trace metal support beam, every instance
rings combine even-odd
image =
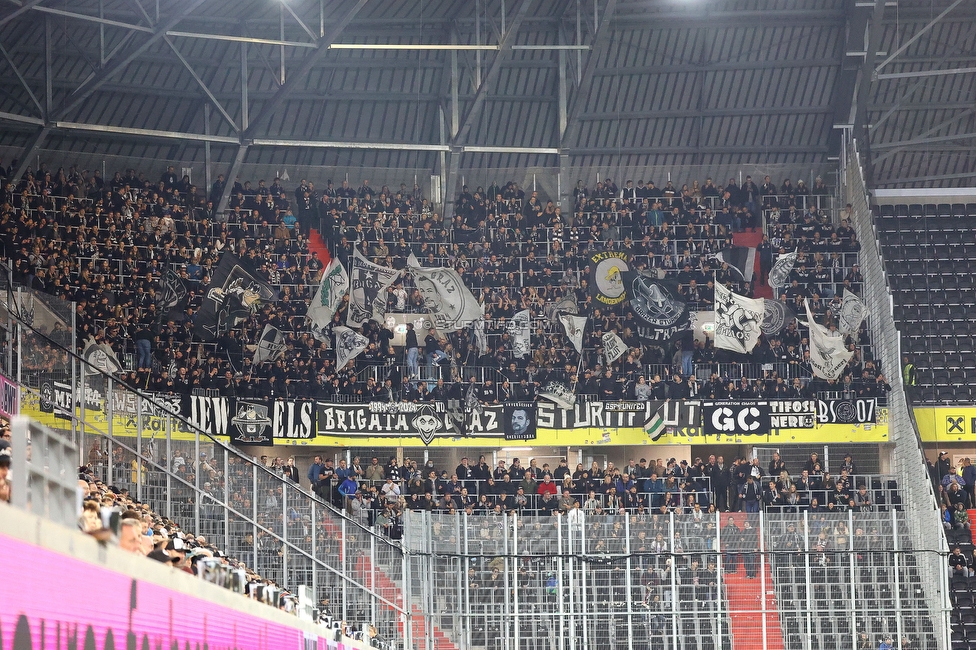
[[[354,141],[320,141],[258,138],[248,141],[251,146],[289,147],[334,148],[380,150],[428,151],[436,152],[450,150],[449,145],[433,145],[409,143],[358,142]]]
[[[367,0],[356,0],[353,6],[341,17],[330,25],[327,34],[318,40],[316,44],[316,49],[305,57],[297,69],[293,70],[286,83],[280,86],[274,96],[264,104],[260,113],[244,129],[244,138],[254,138],[254,130],[267,126],[271,117],[280,107],[288,97],[290,93],[305,83],[310,72],[319,60],[329,51],[329,47],[336,41],[343,31],[367,2]]]
[[[53,73],[52,69],[53,61],[53,37],[50,17],[45,16],[44,21],[44,51],[45,101],[43,114],[46,121],[50,120],[53,104]]]
[[[494,84],[500,70],[502,61],[510,51],[519,28],[534,0],[521,0],[513,18],[499,45],[499,51],[481,80],[476,94],[464,117],[458,130],[452,141],[453,145],[457,146],[466,141],[476,116],[480,113],[486,99],[489,87]]]
[[[43,107],[35,95],[6,49],[0,43],[0,53],[11,68],[19,81],[28,94],[31,100],[38,110],[39,115],[44,116],[45,112]]]
[[[44,120],[40,118],[15,114],[7,112],[0,112],[0,120],[30,124],[40,126],[44,126]]]
[[[51,125],[58,129],[67,130],[76,130],[98,132],[114,135],[127,135],[153,138],[200,141],[209,141],[214,143],[231,144],[236,145],[240,143],[237,138],[176,131],[170,131],[125,127],[64,121],[59,121]]]
[[[281,4],[284,8],[292,17],[296,22],[313,40],[319,38],[317,34],[311,30],[292,8],[290,3],[286,2],[282,2]]]
[[[247,54],[247,43],[241,43],[240,62],[241,77],[240,81],[241,87],[241,122],[240,127],[241,131],[246,132],[249,128],[249,103],[248,90],[249,80]]]
[[[871,90],[874,68],[875,56],[879,48],[883,31],[883,22],[885,10],[885,0],[875,0],[871,16],[868,22],[865,37],[865,54],[858,80],[854,111],[855,115],[854,126],[854,134],[860,142],[860,150],[864,158],[863,163],[866,186],[873,187],[873,171],[870,135],[867,116],[867,108],[871,95]]]
[[[18,17],[31,10],[36,6],[39,5],[42,0],[29,0],[7,15],[0,18],[0,28]]]
[[[237,133],[241,130],[233,119],[213,94],[207,85],[183,56],[169,37],[164,37],[164,40],[189,73],[194,80],[200,87],[211,103]]]
[[[956,7],[965,0],[956,0],[952,4],[943,11],[935,18],[915,33],[912,37],[884,59],[875,69],[875,75],[889,63],[902,53],[909,47],[943,19],[948,14]],[[881,78],[879,75],[874,78]]]
[[[857,76],[860,68],[859,63],[850,53],[865,44],[860,40],[866,32],[869,11],[847,4],[847,21],[845,39],[838,39],[837,54],[840,58],[840,67],[835,77],[833,89],[831,94],[833,111],[832,124],[845,124],[854,122],[853,112],[855,89],[857,85]],[[844,145],[843,131],[833,128],[828,137],[828,143],[831,154],[839,156]]]
[[[875,150],[876,149],[905,148],[920,145],[924,145],[936,143],[952,142],[959,140],[976,139],[976,133],[970,132],[971,133],[954,134],[950,135],[926,137],[921,137],[902,141],[886,143],[879,143],[874,145]]]
[[[35,135],[25,148],[23,153],[19,159],[20,162],[13,175],[15,182],[21,178],[42,146],[46,138],[50,131],[50,127],[43,126]]]
[[[579,118],[591,90],[598,62],[609,42],[609,34],[612,30],[611,24],[615,16],[616,0],[607,0],[602,19],[596,29],[591,44],[591,51],[582,73],[579,87],[573,97],[567,120],[567,126],[560,141],[564,146],[569,143],[578,142],[581,124]]]
[[[879,80],[917,78],[923,77],[944,76],[958,74],[965,74],[976,73],[976,67],[968,67],[966,68],[958,68],[918,71],[894,73],[888,73],[876,74],[875,78]]]
[[[72,94],[73,101],[59,114],[62,119],[82,105],[101,86],[127,66],[141,54],[146,51],[169,31],[177,25],[207,0],[189,0],[181,12],[168,18],[164,23],[158,25],[149,36],[142,41],[122,58],[87,80]]]
[[[110,26],[152,34],[153,31],[151,27],[122,22],[95,16],[41,6],[37,6],[32,9],[37,12],[65,17],[88,22],[92,22],[104,26]]]
[[[229,170],[225,178],[225,186],[216,210],[216,214],[221,214],[226,210],[229,200],[231,192],[235,183],[248,150],[248,145],[241,145]]]
[[[926,138],[938,132],[944,128],[959,121],[973,114],[976,109],[968,109],[938,124],[918,135],[919,138]],[[883,154],[875,158],[874,164],[877,165],[899,152],[905,147],[894,147],[887,151]],[[876,148],[882,147],[884,145],[876,145]]]
[[[244,36],[239,36],[220,34],[210,34],[169,30],[166,34],[167,36],[208,40],[274,45],[302,48],[315,49],[316,45],[313,43],[298,41],[288,41],[276,39],[269,39]]]

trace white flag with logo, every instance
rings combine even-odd
[[[415,256],[411,254],[408,259],[408,270],[412,275],[428,312],[433,316],[437,329],[441,331],[456,331],[472,324],[483,316],[482,307],[469,289],[465,286],[459,273],[454,269],[445,267],[431,268],[422,268]]]
[[[365,259],[357,248],[354,252],[349,279],[350,306],[345,323],[351,327],[358,327],[370,319],[381,323],[385,317],[386,296],[387,290],[393,283],[398,276],[400,272],[391,268],[374,264]]]
[[[804,299],[804,303],[810,335],[810,361],[814,375],[824,379],[837,379],[841,376],[852,356],[853,352],[846,349],[843,338],[827,335],[814,320],[808,301]]]
[[[367,338],[351,329],[341,326],[337,326],[332,330],[335,337],[335,344],[337,369],[343,369],[350,360],[355,359],[368,346],[369,342]]]
[[[602,337],[602,341],[604,349],[605,358],[608,365],[613,363],[623,355],[627,351],[627,346],[619,336],[614,332],[607,332]]]
[[[345,269],[337,259],[333,259],[324,270],[320,284],[310,303],[307,314],[313,336],[320,341],[328,341],[329,337],[325,330],[330,323],[336,311],[342,303],[344,296],[349,288],[349,278]]]
[[[769,274],[769,284],[773,287],[783,287],[787,285],[789,276],[793,269],[798,255],[798,249],[793,252],[785,254],[778,257]]]
[[[283,332],[272,325],[266,324],[258,340],[254,346],[254,353],[252,361],[253,365],[258,365],[267,361],[275,361],[284,354],[286,346]]]
[[[721,284],[715,283],[715,318],[714,341],[715,348],[728,350],[739,353],[750,353],[758,341],[764,316],[764,299],[753,299],[733,293]]]
[[[531,337],[530,333],[531,327],[531,320],[529,310],[523,310],[516,313],[509,322],[507,329],[512,341],[513,356],[517,358],[521,358],[529,355],[531,351]]]
[[[859,329],[867,314],[865,305],[861,299],[855,294],[845,288],[843,299],[838,320],[838,330],[844,335],[855,334]]]
[[[588,317],[575,315],[566,313],[559,314],[559,322],[563,325],[566,335],[569,339],[578,353],[582,354],[584,335]]]
[[[486,355],[488,352],[488,346],[486,332],[486,324],[483,316],[475,321],[472,326],[474,337],[474,345],[476,353],[480,356]]]
[[[576,397],[574,391],[564,383],[552,381],[539,393],[539,397],[547,399],[558,405],[564,409],[571,410],[575,407]]]

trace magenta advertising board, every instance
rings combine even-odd
[[[0,554],[5,566],[0,583],[0,650],[341,650],[344,645],[306,634],[303,630],[277,623],[72,558],[0,534]]]
[[[0,415],[8,419],[19,413],[19,385],[0,373]]]

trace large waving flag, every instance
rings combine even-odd
[[[358,327],[369,320],[375,320],[381,323],[385,315],[386,291],[399,274],[397,270],[387,267],[374,264],[365,259],[356,248],[353,257],[350,278],[350,306],[346,320],[349,327]]]
[[[412,275],[429,313],[433,316],[437,329],[441,331],[457,331],[472,324],[483,317],[482,308],[470,290],[466,287],[457,271],[451,268],[422,268],[416,258],[412,253],[408,259],[408,270]]]
[[[810,360],[813,372],[815,376],[826,379],[837,379],[841,376],[852,356],[853,352],[846,349],[843,337],[827,335],[814,320],[808,301],[804,300],[806,314],[810,335]]]
[[[339,260],[333,259],[325,269],[323,273],[320,285],[313,297],[308,309],[307,317],[310,322],[313,336],[320,341],[328,341],[328,336],[325,329],[330,323],[335,313],[341,304],[344,296],[349,288],[349,277]]]
[[[764,300],[748,298],[731,292],[723,285],[715,283],[715,321],[714,340],[716,349],[724,349],[739,353],[750,353],[758,341],[764,316]]]

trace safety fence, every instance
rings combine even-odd
[[[901,340],[893,316],[893,303],[873,223],[873,218],[856,142],[852,139],[846,143],[842,169],[847,201],[852,205],[852,224],[862,240],[861,269],[867,286],[873,289],[864,293],[865,303],[872,319],[872,328],[876,357],[880,361],[893,388],[888,399],[890,438],[894,444],[894,469],[898,475],[900,484],[905,486],[905,508],[914,515],[907,520],[909,532],[908,539],[916,548],[933,551],[921,557],[920,572],[922,576],[926,608],[933,613],[933,622],[942,647],[949,647],[948,615],[951,608],[949,603],[944,555],[949,551],[939,517],[939,509],[928,473],[919,435],[912,416],[901,376]]]

